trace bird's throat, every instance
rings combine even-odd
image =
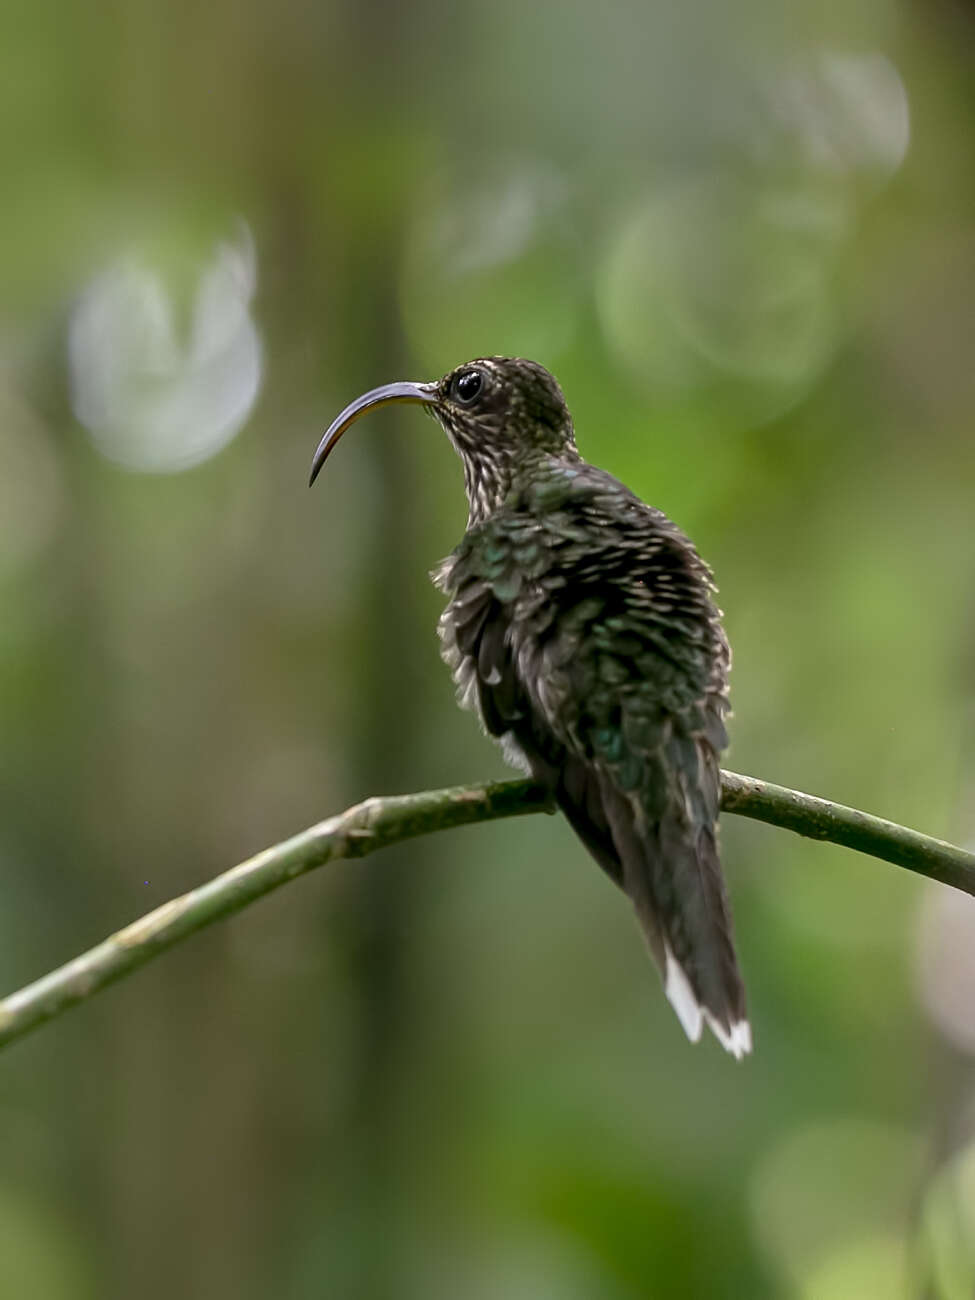
[[[475,454],[467,453],[462,445],[454,441],[461,458],[469,507],[468,528],[479,524],[500,510],[527,485],[543,483],[555,478],[561,482],[560,468],[581,463],[581,458],[574,444],[569,442],[557,456],[541,449],[513,451],[500,445],[489,448],[478,448]]]
[[[487,448],[481,447],[472,453],[458,446],[463,466],[465,486],[469,507],[468,528],[478,524],[499,510],[504,503],[511,489],[514,475],[514,462],[503,447],[497,446]]]

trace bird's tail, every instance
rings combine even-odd
[[[623,885],[633,902],[664,983],[665,992],[690,1040],[697,1042],[705,1022],[725,1048],[739,1060],[752,1050],[752,1037],[745,1004],[745,993],[734,947],[730,907],[720,866],[714,826],[689,823],[682,807],[665,810],[659,820],[650,821],[638,801],[605,787],[603,792],[613,836],[623,867]]]
[[[658,836],[650,835],[650,885],[656,899],[651,923],[659,928],[664,949],[663,973],[666,994],[691,1040],[697,1041],[704,1020],[725,1048],[739,1059],[751,1051],[752,1039],[745,1003],[745,993],[734,947],[730,906],[721,870],[714,828],[707,826],[694,831],[674,823],[676,818],[665,817],[658,829]],[[659,843],[659,858],[655,850],[654,839]]]

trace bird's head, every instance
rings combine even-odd
[[[557,380],[538,363],[520,358],[489,357],[466,362],[433,383],[398,382],[379,387],[361,396],[344,409],[324,434],[314,457],[311,475],[312,483],[341,436],[363,413],[391,403],[421,404],[437,418],[462,460],[472,523],[499,509],[518,474],[547,457],[578,460],[571,418]]]

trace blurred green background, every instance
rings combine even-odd
[[[441,601],[425,574],[460,538],[466,515],[459,465],[434,424],[389,410],[355,428],[309,494],[309,461],[325,423],[362,389],[397,378],[431,378],[485,351],[534,356],[563,381],[584,453],[676,518],[715,568],[735,655],[732,767],[864,807],[963,843],[975,836],[975,308],[975,10],[965,2],[703,0],[693,5],[337,0],[309,3],[1,0],[0,89],[0,986],[8,992],[231,863],[360,798],[503,774],[501,758],[456,705],[434,631]],[[883,864],[728,817],[722,835],[755,1031],[755,1057],[737,1066],[711,1040],[690,1048],[665,1001],[628,908],[558,819],[536,818],[458,831],[321,872],[188,944],[0,1057],[0,1294],[43,1300],[166,1298],[625,1300],[664,1297],[969,1300],[975,1289],[975,918],[971,901]]]

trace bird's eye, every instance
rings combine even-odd
[[[476,398],[483,388],[483,374],[477,370],[467,370],[458,375],[454,383],[454,394],[457,400],[464,404],[469,404]]]

